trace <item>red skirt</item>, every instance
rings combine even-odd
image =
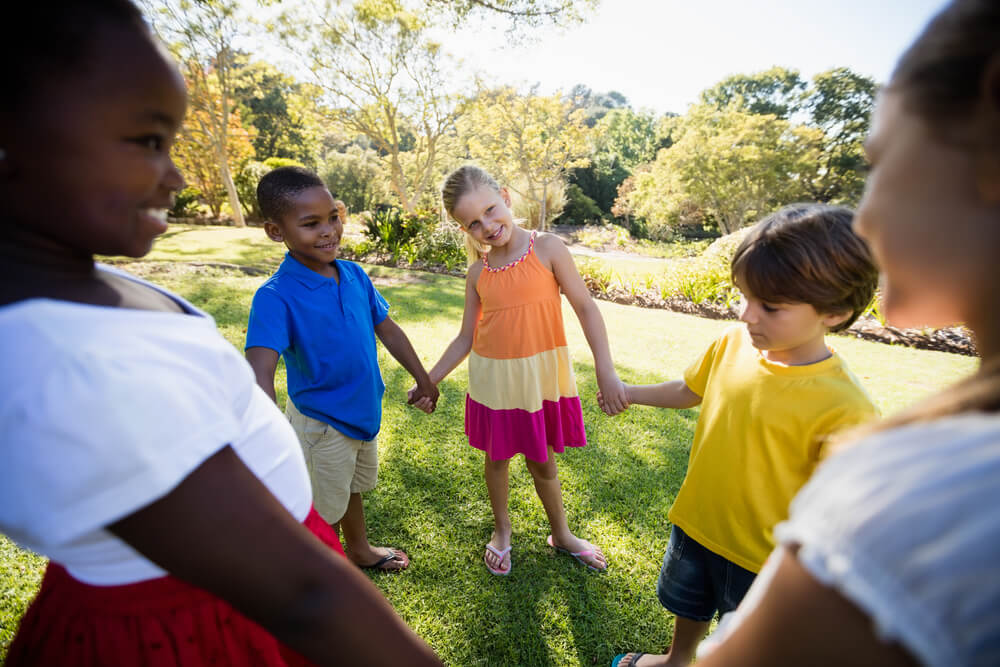
[[[25,665],[71,667],[122,665],[141,665],[150,667],[197,666],[229,666],[304,667],[312,664],[293,650],[280,644],[270,633],[232,608],[228,603],[203,590],[170,576],[119,586],[93,586],[74,579],[62,566],[50,561],[37,596],[25,614],[7,655],[6,667]],[[337,534],[312,508],[303,524],[332,549],[344,555]]]

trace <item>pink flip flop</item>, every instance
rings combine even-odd
[[[488,543],[484,547],[491,553],[502,563],[503,559],[512,551],[512,545],[502,550],[498,550]],[[489,571],[493,574],[499,576],[505,576],[509,575],[512,569],[512,557],[508,568],[505,570],[497,569],[492,567],[484,553],[484,563]]]
[[[588,557],[594,555],[594,550],[590,549],[577,552],[572,552],[565,548],[559,546],[555,544],[552,538],[552,535],[549,535],[546,540],[548,545],[555,549],[558,552],[567,554],[573,557],[578,562],[593,571],[602,572],[606,570],[606,568],[599,568],[591,565],[582,557]]]

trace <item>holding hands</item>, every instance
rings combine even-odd
[[[420,383],[408,390],[407,395],[408,398],[407,403],[419,409],[428,414],[432,413],[436,407],[436,402],[439,396],[439,391],[435,384],[428,383],[424,387]]]
[[[624,384],[613,370],[609,373],[598,373],[597,379],[599,388],[597,395],[597,400],[600,408],[609,416],[613,416],[625,411],[629,407],[630,401]]]

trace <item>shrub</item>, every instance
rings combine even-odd
[[[603,213],[595,201],[584,193],[577,184],[569,184],[566,189],[566,203],[561,214],[556,222],[579,225],[602,222]]]
[[[191,187],[186,187],[176,193],[173,204],[169,212],[170,216],[174,218],[189,218],[197,215],[201,197],[201,193],[197,188]]]
[[[422,225],[419,240],[419,250],[418,259],[433,265],[441,265],[450,272],[466,264],[466,253],[464,245],[464,232],[453,222],[439,219],[434,225]]]
[[[376,250],[390,254],[394,263],[402,258],[411,263],[421,256],[422,248],[421,237],[429,238],[439,221],[438,215],[432,211],[422,210],[409,214],[396,207],[383,206],[364,218],[365,224],[364,234],[373,244]]]

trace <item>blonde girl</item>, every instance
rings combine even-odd
[[[568,527],[554,454],[586,444],[581,408],[564,333],[560,292],[566,295],[578,317],[594,356],[598,383],[609,414],[616,414],[626,407],[624,388],[613,366],[604,322],[576,269],[568,250],[557,236],[527,231],[514,222],[509,192],[478,166],[467,165],[448,175],[441,192],[446,211],[463,227],[473,252],[467,278],[465,308],[460,330],[429,374],[436,385],[469,356],[469,389],[466,398],[465,429],[470,445],[485,452],[484,472],[494,519],[494,531],[485,548],[484,562],[491,573],[504,576],[511,572],[512,529],[508,508],[508,468],[511,457],[523,455],[552,528],[547,543],[593,570],[606,570],[607,560],[599,548],[573,534]]]

